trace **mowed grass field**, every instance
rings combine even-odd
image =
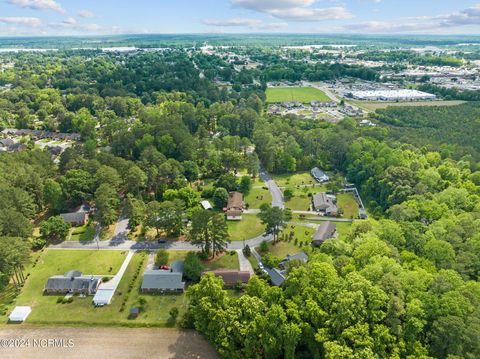
[[[375,111],[379,109],[385,109],[389,107],[421,107],[444,106],[454,106],[459,105],[465,103],[464,101],[455,100],[437,101],[422,101],[394,102],[372,101],[364,101],[348,100],[353,104],[369,111]]]
[[[268,88],[266,91],[267,98],[266,101],[268,103],[276,103],[298,101],[304,103],[309,103],[312,101],[328,102],[332,100],[322,91],[315,88],[309,87],[290,87],[286,88]]]

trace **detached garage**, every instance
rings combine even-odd
[[[16,307],[10,315],[9,317],[9,321],[12,322],[24,322],[32,311],[31,307],[25,307]]]

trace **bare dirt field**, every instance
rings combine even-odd
[[[199,359],[220,358],[213,348],[195,331],[181,331],[173,329],[164,329],[142,328],[135,329],[127,328],[53,328],[14,326],[0,327],[0,359],[65,359],[90,358],[113,359],[143,359],[168,358],[181,359],[186,358]]]

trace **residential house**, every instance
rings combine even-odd
[[[336,197],[328,194],[324,192],[321,192],[314,195],[312,200],[313,206],[314,211],[322,213],[327,216],[338,216],[338,208],[336,205]]]
[[[230,192],[227,206],[224,211],[225,211],[227,218],[227,220],[241,220],[244,209],[244,205],[243,194],[239,192]]]
[[[183,292],[185,287],[185,283],[183,280],[183,261],[176,261],[172,263],[170,270],[149,270],[144,273],[143,280],[141,287],[141,291],[144,293],[153,293],[176,292]]]
[[[65,220],[66,224],[67,223],[74,227],[79,226],[83,226],[87,224],[88,222],[89,214],[86,212],[74,212],[72,213],[64,213],[59,215]]]
[[[333,238],[337,235],[337,230],[336,226],[333,222],[329,221],[325,221],[319,226],[317,230],[313,236],[312,241],[313,246],[319,247],[320,246],[327,240]]]
[[[44,292],[48,294],[74,294],[93,295],[97,292],[98,288],[102,282],[100,278],[92,276],[84,276],[80,271],[72,270],[61,276],[53,276],[49,278],[44,288]]]
[[[285,281],[286,277],[286,272],[275,268],[265,268],[265,270],[269,276],[272,284],[279,287],[282,286]]]
[[[12,139],[8,138],[3,138],[5,139],[0,139],[0,147],[4,147],[7,148],[15,143]]]
[[[246,271],[230,270],[217,270],[212,272],[216,277],[220,277],[223,279],[225,287],[235,287],[237,284],[242,283],[246,283],[249,281],[250,277],[250,273]]]
[[[322,170],[317,167],[316,167],[311,170],[311,174],[318,182],[323,183],[328,182],[329,180],[329,176],[325,174]]]
[[[287,254],[287,255],[279,264],[279,268],[283,269],[287,269],[289,263],[293,260],[300,260],[304,262],[305,264],[308,260],[308,257],[306,253],[302,252],[301,252],[294,255]]]

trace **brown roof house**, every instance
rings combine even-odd
[[[313,236],[312,242],[313,246],[319,247],[320,246],[327,240],[333,238],[337,236],[337,230],[336,226],[333,222],[329,221],[325,221],[319,226],[316,232]]]
[[[243,194],[239,192],[230,192],[227,206],[224,211],[225,211],[227,218],[227,220],[241,220],[244,209],[244,207]]]
[[[228,270],[217,270],[212,272],[216,277],[220,277],[223,279],[225,287],[235,287],[237,284],[242,283],[246,283],[249,281],[250,277],[250,273],[246,271]]]

